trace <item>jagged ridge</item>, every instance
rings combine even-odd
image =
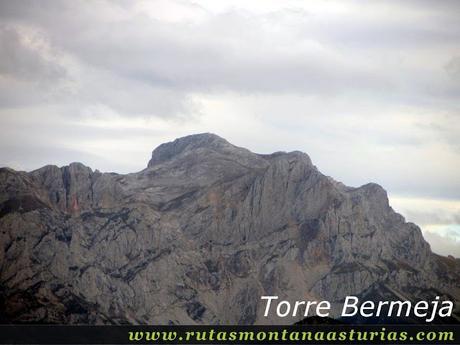
[[[276,294],[287,300],[326,299],[339,304],[345,296],[351,294],[376,298],[385,292],[386,298],[401,297],[414,300],[439,295],[458,302],[460,276],[458,260],[433,255],[416,225],[407,222],[389,206],[386,192],[377,184],[368,184],[358,188],[347,187],[321,174],[305,153],[296,152],[259,155],[232,145],[214,134],[199,134],[178,139],[155,148],[147,168],[140,172],[126,175],[101,173],[78,163],[63,167],[47,166],[29,173],[4,168],[0,170],[0,278],[3,303],[0,310],[5,322],[116,323],[292,323],[299,320],[263,318],[259,300],[261,295]]]

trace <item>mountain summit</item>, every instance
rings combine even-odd
[[[99,173],[79,163],[63,167],[47,166],[29,173],[0,168],[0,288],[1,299],[0,312],[4,322],[180,324],[219,324],[294,323],[299,319],[277,319],[274,315],[264,318],[260,296],[276,295],[285,300],[329,300],[337,307],[349,294],[371,300],[407,299],[413,301],[438,297],[455,301],[457,317],[460,297],[460,260],[433,255],[416,224],[408,223],[389,206],[386,191],[374,183],[355,188],[347,187],[320,173],[306,154],[299,152],[279,152],[268,155],[259,155],[233,145],[213,134],[198,134],[182,138],[156,147],[146,169],[130,174]]]
[[[162,144],[153,151],[151,160],[148,165],[150,167],[154,165],[165,161],[183,153],[188,151],[204,149],[210,150],[221,151],[230,150],[234,149],[236,152],[236,147],[227,142],[226,140],[214,134],[208,133],[191,135],[177,139],[172,142]]]

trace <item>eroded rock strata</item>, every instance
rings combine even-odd
[[[373,183],[356,188],[347,187],[320,173],[305,153],[295,152],[260,155],[232,145],[216,135],[200,134],[182,138],[156,147],[146,170],[130,174],[101,173],[79,163],[63,167],[47,166],[29,173],[0,168],[0,285],[2,322],[204,324],[292,323],[299,320],[263,318],[260,295],[277,295],[284,300],[325,299],[339,305],[348,294],[366,299],[430,299],[437,295],[458,302],[460,298],[460,263],[458,259],[441,257],[432,253],[419,228],[392,210],[383,188]]]

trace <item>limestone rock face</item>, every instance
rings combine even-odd
[[[446,258],[433,254],[416,224],[408,223],[389,206],[386,192],[374,183],[355,188],[347,187],[320,173],[305,153],[297,152],[260,155],[232,145],[214,134],[200,134],[181,138],[156,148],[146,169],[137,173],[122,175],[95,171],[77,162],[64,167],[47,166],[29,173],[0,168],[0,294],[2,322],[185,324],[248,324],[293,323],[303,317],[277,319],[274,314],[267,318],[263,317],[262,295],[277,295],[286,300],[327,300],[339,305],[348,294],[369,298],[384,295],[388,298],[416,300],[438,296],[458,302],[460,298],[460,263],[458,259]]]

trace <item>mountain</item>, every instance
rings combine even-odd
[[[213,134],[196,134],[163,144],[154,150],[147,168],[139,172],[125,175],[95,171],[79,163],[63,167],[47,166],[28,173],[5,168],[0,169],[0,293],[2,322],[67,323],[213,324],[294,323],[304,317],[277,319],[274,313],[267,318],[263,316],[262,295],[276,295],[285,300],[329,300],[337,307],[349,294],[369,299],[406,299],[414,301],[439,296],[456,302],[456,319],[459,315],[460,287],[460,260],[433,255],[418,226],[407,222],[389,206],[384,188],[372,183],[356,188],[348,187],[320,173],[307,154],[300,152],[278,152],[268,155],[256,154],[233,145]]]

